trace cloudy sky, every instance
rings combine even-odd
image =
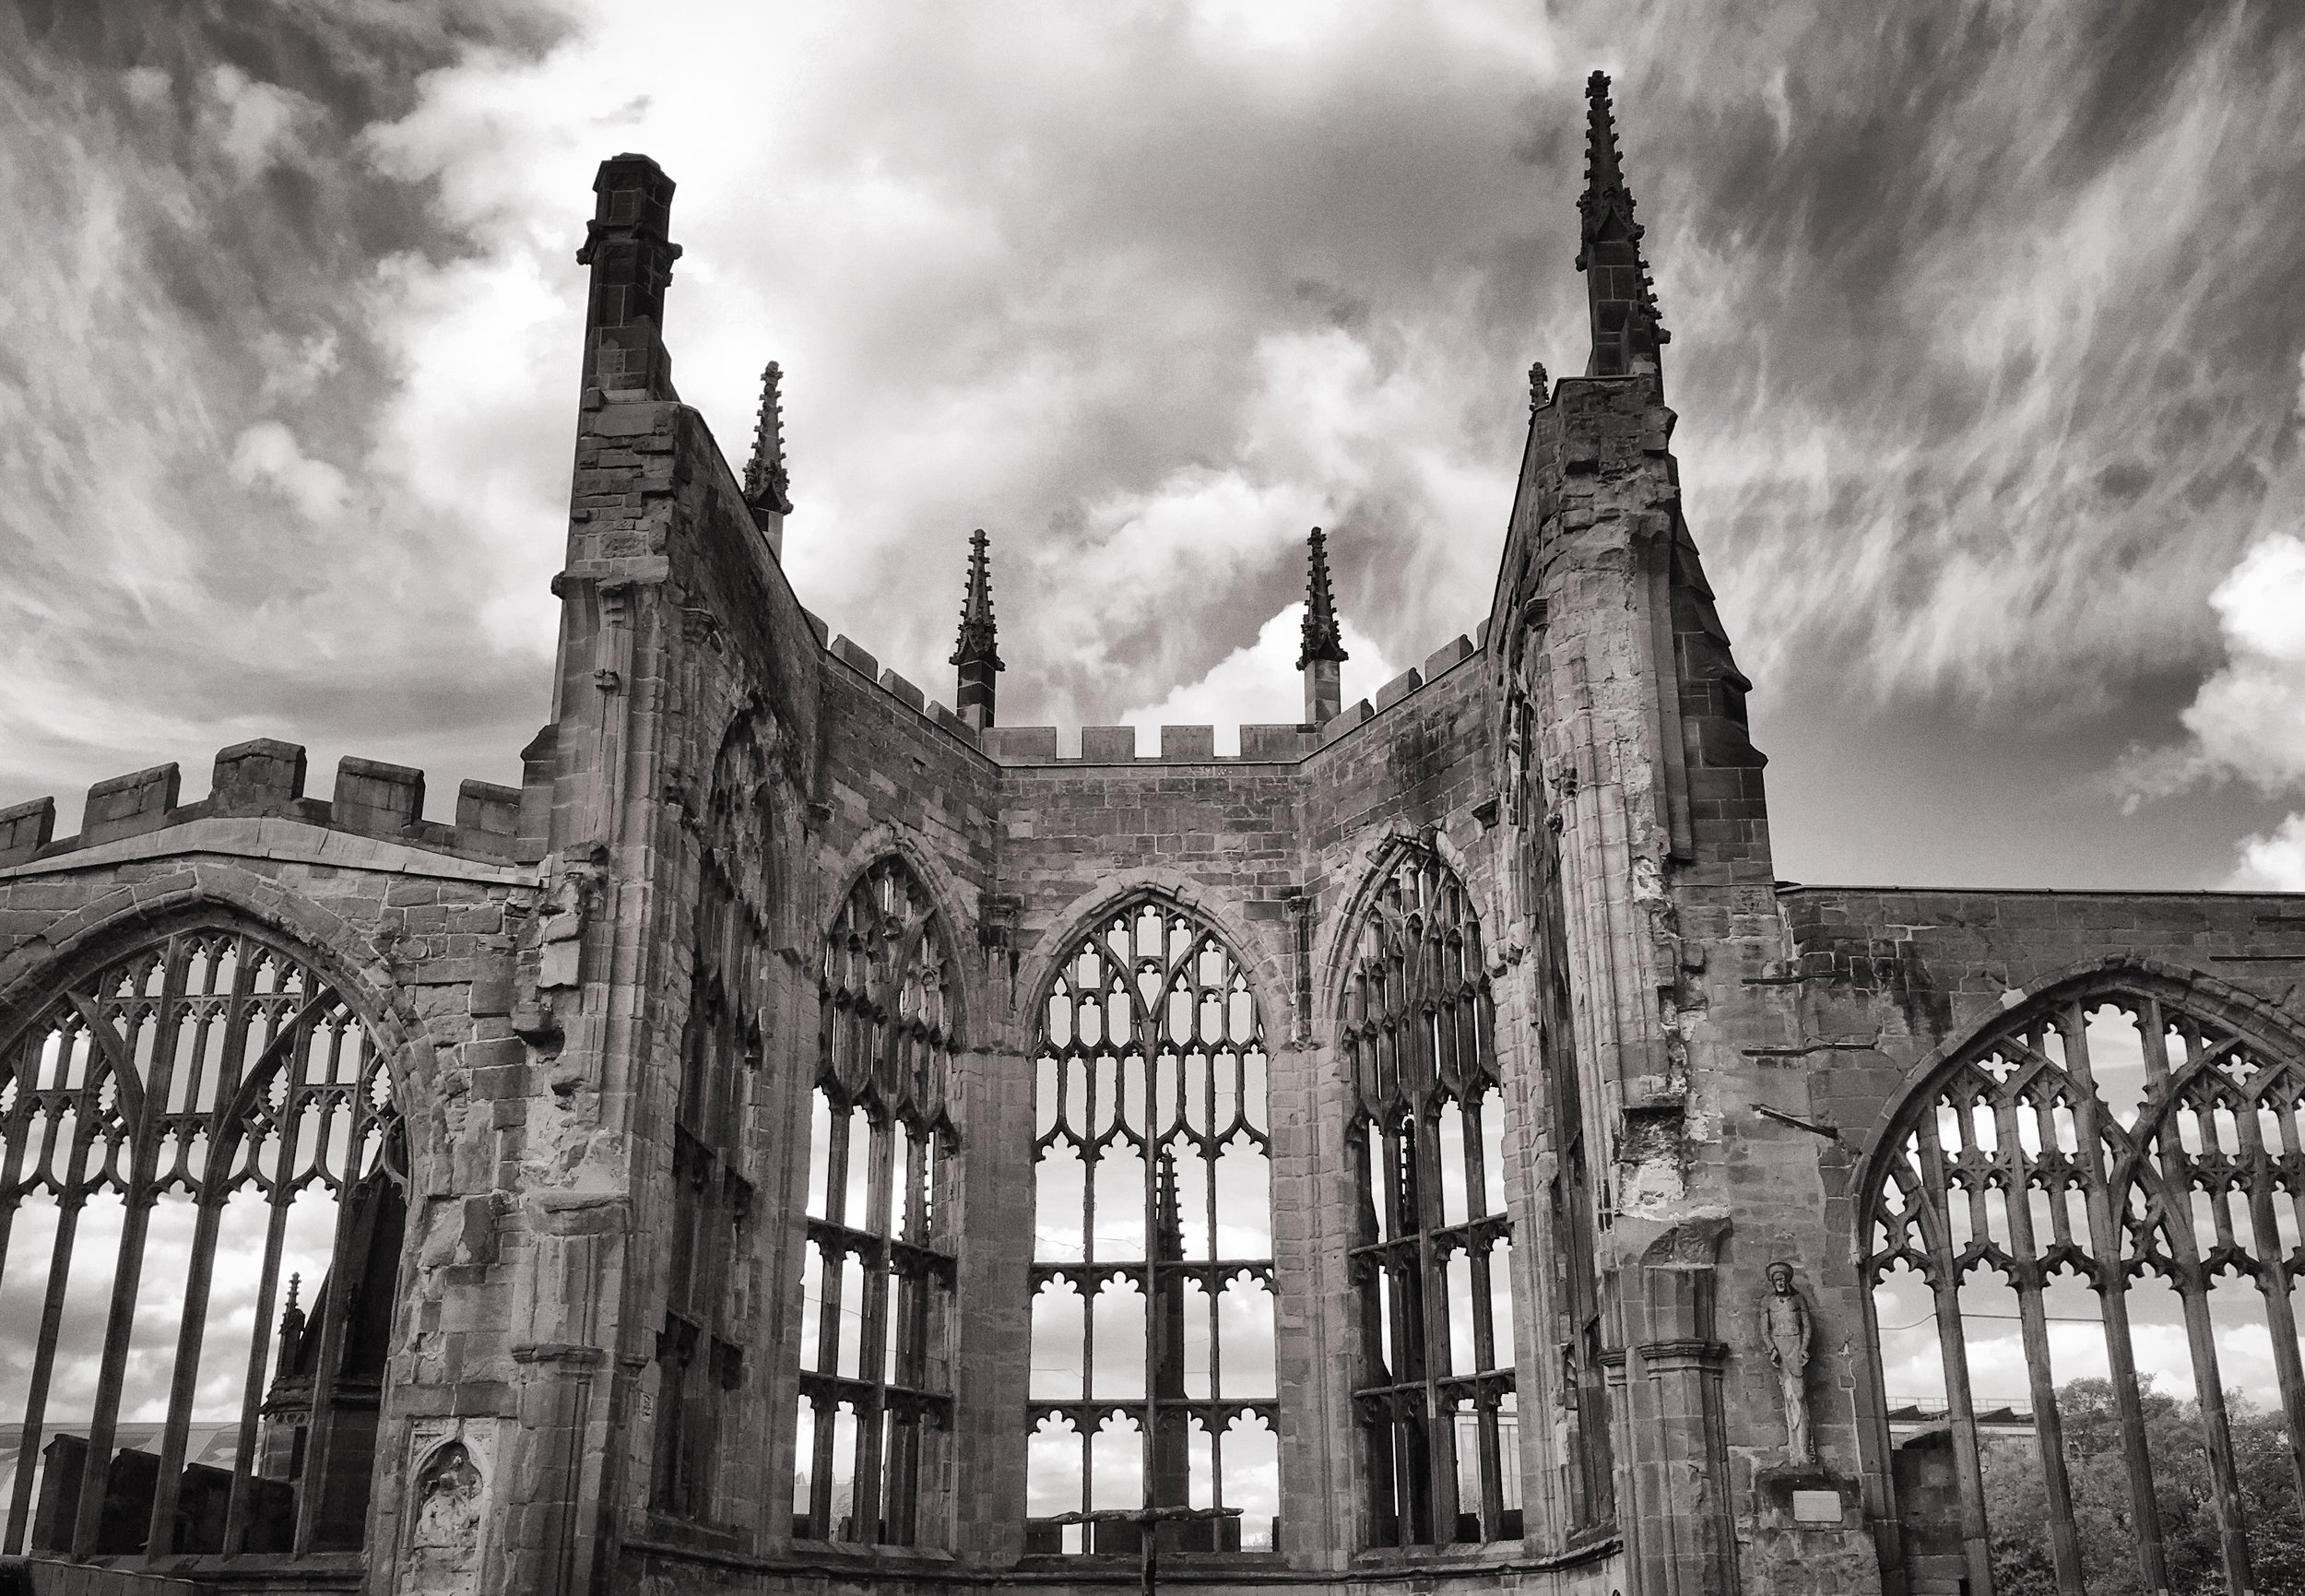
[[[425,765],[440,815],[465,775],[508,781],[544,710],[575,400],[583,274],[573,261],[601,157],[645,150],[679,180],[668,335],[680,389],[740,455],[763,362],[782,361],[795,486],[786,563],[803,601],[919,682],[943,690],[968,529],[993,532],[1009,722],[1289,720],[1304,530],[1330,527],[1357,697],[1485,613],[1525,418],[1525,368],[1582,369],[1582,281],[1572,269],[1585,72],[1611,69],[1660,290],[1689,512],[1750,675],[1784,876],[1817,881],[2305,886],[2305,15],[2294,7],[1485,5],[826,6],[357,0],[18,1],[0,8],[0,804],[53,791],[70,830],[89,780],[173,759],[196,797],[217,746],[260,734],[309,744],[318,793],[346,751]]]

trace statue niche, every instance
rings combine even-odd
[[[414,1505],[408,1566],[409,1589],[446,1596],[475,1589],[480,1562],[484,1478],[467,1446],[461,1440],[451,1440],[433,1450],[419,1471],[412,1494]]]

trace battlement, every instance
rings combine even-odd
[[[96,782],[89,790],[79,833],[55,838],[55,800],[48,797],[0,810],[0,868],[22,865],[187,823],[212,818],[277,818],[478,859],[503,862],[538,856],[540,848],[521,846],[522,790],[468,779],[460,784],[454,825],[424,820],[425,775],[421,770],[349,756],[339,762],[332,798],[305,798],[306,751],[300,745],[262,739],[230,746],[216,755],[210,794],[193,804],[180,803],[181,768],[172,763]]]
[[[1484,619],[1475,635],[1460,634],[1428,656],[1421,668],[1412,668],[1389,680],[1371,700],[1360,700],[1320,727],[1286,723],[1243,724],[1238,728],[1237,752],[1219,755],[1213,725],[1163,725],[1157,753],[1139,753],[1134,726],[1082,727],[1077,754],[1060,754],[1057,727],[992,726],[979,731],[893,669],[883,669],[875,656],[845,635],[830,636],[827,625],[812,613],[803,612],[828,653],[906,706],[1002,765],[1248,763],[1298,763],[1381,715],[1482,651],[1489,626]]]

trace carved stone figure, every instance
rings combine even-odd
[[[462,1442],[451,1442],[434,1454],[426,1466],[419,1484],[420,1502],[410,1544],[419,1556],[454,1566],[467,1561],[478,1548],[482,1478]]]
[[[1806,1391],[1805,1372],[1811,1357],[1814,1332],[1811,1310],[1794,1283],[1792,1266],[1779,1260],[1767,1267],[1767,1290],[1762,1303],[1763,1330],[1770,1360],[1777,1370],[1786,1422],[1788,1452],[1794,1464],[1815,1460]]]

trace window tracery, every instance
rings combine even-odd
[[[1358,1231],[1351,1258],[1361,1297],[1362,1365],[1355,1401],[1365,1448],[1372,1538],[1379,1546],[1515,1539],[1522,1533],[1511,1282],[1512,1235],[1504,1198],[1504,1105],[1495,1059],[1491,1000],[1477,922],[1456,874],[1427,846],[1409,845],[1394,853],[1354,931],[1340,1034],[1355,1095],[1351,1143],[1359,1197]]]
[[[2286,1434],[2291,1484],[2305,1497],[2305,1372],[2300,1371],[2294,1296],[2305,1185],[2299,1115],[2305,1075],[2294,1053],[2199,1011],[2175,985],[2136,974],[2091,978],[2019,1011],[1933,1076],[1904,1109],[1863,1191],[1867,1307],[1901,1508],[1920,1552],[1965,1558],[1972,1583],[2012,1578],[2011,1557],[2033,1556],[2061,1592],[2134,1577],[2149,1589],[2170,1587],[2167,1473],[2181,1465],[2167,1433],[2189,1416],[2216,1522],[2214,1556],[2232,1589],[2251,1589],[2252,1519],[2238,1471],[2230,1389],[2268,1398]],[[2016,1472],[2036,1479],[2048,1520],[2045,1556],[2037,1523],[1994,1524],[1988,1484]],[[1922,1456],[1933,1445],[1951,1449],[1951,1499],[1923,1485]],[[2120,1511],[2098,1512],[2096,1496],[2122,1496]]]
[[[941,1543],[950,1482],[952,1295],[955,1271],[948,1211],[956,1182],[959,1142],[950,1114],[956,978],[941,923],[920,881],[899,857],[874,864],[856,884],[826,939],[822,980],[820,1072],[813,1100],[794,1515],[796,1537],[910,1545]]]
[[[381,1388],[404,1227],[405,1140],[385,1062],[368,1028],[313,964],[261,936],[220,924],[180,930],[73,984],[0,1055],[0,1416],[18,1435],[5,1470],[5,1554],[297,1555],[360,1547],[373,1472]]]
[[[714,1517],[723,1410],[743,1377],[752,1189],[746,1169],[745,1142],[762,1039],[760,1010],[773,859],[766,763],[752,727],[740,725],[723,743],[706,805],[691,967],[690,1008],[684,1029],[672,1151],[673,1206],[666,1314],[656,1349],[659,1377],[650,1497],[653,1510],[684,1519]]]
[[[1158,1530],[1164,1545],[1200,1550],[1266,1550],[1276,1544],[1279,1503],[1266,1052],[1257,1004],[1246,973],[1213,928],[1184,907],[1143,896],[1105,914],[1064,955],[1043,1010],[1036,1058],[1036,1151],[1027,1551],[1048,1553],[1134,1551],[1140,1532],[1133,1525],[1058,1521],[1091,1510],[1150,1507],[1239,1507],[1238,1518],[1170,1523]]]

